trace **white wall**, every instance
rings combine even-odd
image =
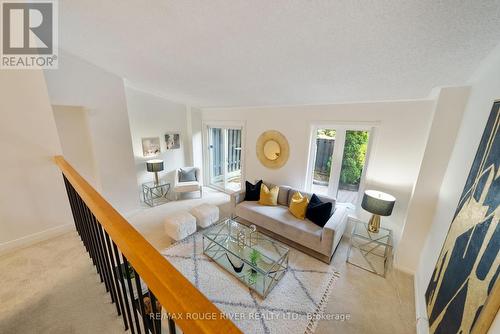
[[[398,251],[395,260],[399,269],[414,274],[417,269],[420,253],[431,224],[440,188],[453,148],[467,101],[470,87],[449,87],[438,90],[432,123],[427,142],[417,181],[414,188],[401,241],[401,246]]]
[[[142,143],[142,138],[147,137],[160,137],[161,152],[156,158],[164,160],[164,171],[160,173],[160,176],[166,178],[172,183],[176,168],[185,167],[187,163],[191,163],[188,157],[189,147],[191,142],[187,137],[187,117],[186,106],[169,101],[162,97],[141,91],[127,86],[126,91],[127,103],[134,156],[137,182],[139,188],[142,183],[151,181],[154,177],[153,173],[147,172],[145,162],[153,158],[147,158],[143,157]],[[167,132],[181,132],[181,148],[173,150],[166,150],[166,143],[164,137]]]
[[[359,124],[360,122],[378,124],[373,135],[374,141],[366,177],[366,187],[378,189],[392,194],[398,199],[392,216],[383,218],[382,224],[394,229],[396,242],[398,241],[406,215],[407,208],[418,173],[424,151],[435,101],[429,100],[411,101],[344,104],[313,106],[242,108],[215,108],[203,109],[203,121],[226,120],[244,121],[246,125],[246,180],[264,179],[279,184],[286,184],[299,188],[304,188],[309,152],[309,147],[312,123],[323,122],[334,124],[337,122]],[[256,156],[255,144],[259,135],[263,132],[271,129],[281,131],[290,143],[290,158],[283,168],[275,170],[269,169],[261,165]]]
[[[417,314],[417,333],[428,333],[428,326],[424,294],[428,284],[453,217],[481,137],[494,100],[500,99],[500,45],[483,63],[471,80],[471,92],[451,157],[441,186],[431,227],[420,256],[418,269],[415,278],[415,294]],[[492,328],[489,333],[495,333]],[[497,318],[497,330],[499,322]]]
[[[136,176],[128,118],[124,84],[121,78],[66,52],[60,52],[59,59],[59,70],[48,70],[44,72],[52,105],[67,105],[84,107],[88,112],[88,117],[90,132],[100,186],[97,190],[118,210],[123,214],[136,210],[139,206],[139,199],[136,189]]]
[[[202,128],[202,111],[199,109],[191,108],[191,116],[190,118],[191,122],[192,144],[192,159],[193,165],[203,170],[203,142],[202,135],[203,137]]]
[[[82,107],[66,106],[53,106],[54,117],[64,157],[85,179],[95,187],[98,184],[97,179],[96,167],[86,110]]]
[[[42,71],[34,70],[2,70],[0,74],[0,112],[1,116],[0,129],[0,163],[1,167],[0,182],[0,252],[31,243],[72,228],[73,224],[61,174],[52,159],[53,155],[60,155],[61,151],[55,123]]]

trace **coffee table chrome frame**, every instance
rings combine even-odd
[[[275,262],[269,270],[265,272],[260,268],[254,266],[247,260],[239,257],[219,243],[210,238],[203,233],[202,236],[202,242],[203,254],[212,259],[217,265],[237,278],[247,287],[253,290],[260,296],[265,299],[269,293],[270,293],[288,270],[289,256],[289,248],[284,245],[280,242],[273,239],[268,236],[264,235],[268,240],[281,246],[286,250],[279,260]],[[250,284],[244,280],[244,275],[237,275],[237,273],[230,272],[221,264],[216,261],[226,254],[228,253],[239,258],[243,262],[263,275],[265,289],[262,293],[253,286],[255,284]],[[232,217],[230,218],[224,218],[209,229],[211,230],[217,226],[228,223],[229,219],[247,228],[249,228],[236,220],[240,217]],[[268,279],[273,281],[266,285]]]

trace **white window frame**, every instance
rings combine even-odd
[[[204,186],[206,186],[229,194],[235,192],[227,188],[227,153],[225,148],[223,152],[224,167],[223,171],[224,187],[218,187],[210,183],[210,153],[208,145],[209,145],[209,128],[234,129],[241,129],[241,170],[240,189],[243,189],[245,180],[245,159],[246,149],[245,151],[246,143],[246,122],[242,121],[202,121],[202,134],[203,160],[204,170],[203,174]],[[224,147],[227,148],[227,136],[224,135]]]
[[[376,129],[379,123],[361,123],[339,122],[313,122],[310,127],[310,133],[309,156],[305,184],[305,188],[309,193],[312,189],[314,166],[316,159],[317,144],[316,146],[317,132],[320,129],[331,129],[336,131],[335,138],[335,142],[330,173],[330,178],[328,186],[328,196],[337,197],[338,190],[344,150],[346,133],[348,131],[368,131],[368,144],[365,158],[365,162],[362,173],[358,193],[358,199],[355,205],[359,205],[362,198],[361,194],[363,193],[365,188],[366,174],[369,167],[370,155],[372,151]]]

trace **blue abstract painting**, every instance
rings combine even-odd
[[[500,260],[499,256],[500,238],[499,218],[500,214],[499,204],[500,200],[500,156],[499,114],[500,101],[494,103],[471,168],[446,238],[425,294],[430,333],[470,333],[480,318],[481,313],[494,289],[499,273]]]

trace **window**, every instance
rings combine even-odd
[[[207,126],[207,145],[206,149],[208,152],[208,184],[213,187],[225,191],[232,192],[241,190],[242,176],[242,128],[235,126]]]
[[[315,126],[313,129],[309,162],[309,171],[307,177],[306,184],[309,191],[320,194],[336,197],[338,202],[357,204],[364,177],[366,166],[366,160],[369,147],[370,129],[366,127],[346,126]]]

